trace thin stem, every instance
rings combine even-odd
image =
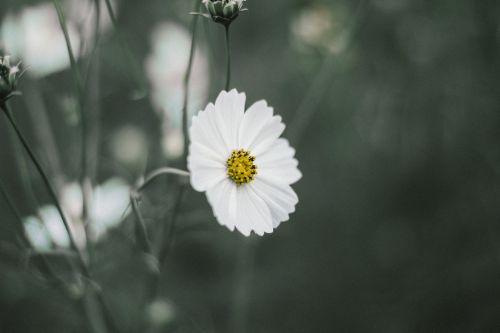
[[[225,25],[226,48],[227,58],[227,68],[226,81],[225,90],[229,92],[231,77],[231,57],[230,40],[229,25]]]
[[[29,249],[33,250],[31,243],[27,237],[24,230],[24,224],[21,215],[15,205],[13,201],[6,190],[6,188],[0,180],[0,191],[6,202],[12,211],[14,215],[18,221],[20,227],[19,232],[24,246]],[[61,281],[44,256],[42,254],[41,259],[40,268],[41,272],[50,278],[53,282],[57,284],[61,284]],[[9,113],[5,105],[0,105],[3,110],[7,113]]]
[[[42,167],[24,136],[19,129],[15,121],[6,104],[1,104],[0,106],[3,110],[8,120],[15,131],[24,148],[28,154],[31,160],[35,166],[43,181],[60,215],[67,233],[68,233],[71,248],[74,250],[79,252],[76,243],[74,239],[68,222],[63,211],[56,194],[49,180],[47,175]]]
[[[19,224],[19,231],[20,235],[23,245],[24,246],[30,249],[32,249],[31,243],[28,239],[24,231],[24,229],[23,225],[24,225],[21,215],[15,205],[14,202],[8,193],[2,181],[0,179],[0,191],[5,201],[11,210],[17,220]]]
[[[144,79],[141,68],[136,60],[126,39],[122,35],[119,26],[118,21],[110,0],[105,0],[106,9],[110,18],[114,29],[117,33],[120,45],[128,63],[130,71],[127,71],[127,73],[132,73],[132,80],[136,79],[136,83],[140,86],[137,93],[140,95],[145,95],[146,91]]]
[[[147,231],[146,224],[139,207],[140,192],[144,191],[154,180],[161,176],[166,175],[174,175],[186,177],[190,174],[186,171],[174,168],[166,167],[155,170],[147,176],[143,183],[139,185],[134,189],[130,192],[130,201],[134,214],[136,217],[136,222],[135,229],[137,240],[143,252],[147,254],[154,255],[151,244],[151,242],[148,236]]]
[[[187,68],[184,77],[183,86],[184,84],[184,95],[182,113],[182,118],[183,134],[184,144],[183,163],[187,164],[188,142],[188,110],[189,88],[189,84],[192,71],[194,57],[196,44],[196,30],[198,19],[198,15],[194,15],[192,23],[192,37],[189,58]],[[197,1],[195,3],[195,12],[199,9],[201,2]]]
[[[187,189],[187,185],[185,183],[180,185],[178,194],[176,198],[168,226],[168,227],[163,229],[159,239],[160,247],[158,251],[158,261],[157,261],[159,269],[161,268],[172,248],[175,240],[175,231],[180,210]],[[148,292],[147,294],[148,300],[152,300],[158,292],[160,284],[160,274],[151,274],[148,284]]]
[[[147,234],[146,225],[138,204],[139,196],[136,191],[131,191],[130,196],[130,200],[132,207],[134,213],[136,217],[135,230],[137,241],[140,246],[142,251],[147,254],[152,255],[152,250],[151,243]]]
[[[11,140],[14,147],[16,164],[19,171],[22,185],[24,192],[28,198],[28,202],[33,208],[38,207],[38,202],[34,193],[32,185],[30,181],[30,176],[28,168],[23,154],[22,153],[22,148],[17,140],[16,135],[13,130],[9,130],[9,135]]]
[[[175,229],[177,224],[178,217],[187,189],[187,185],[188,184],[184,183],[180,185],[179,192],[177,199],[175,203],[171,218],[171,222],[168,227],[166,231],[165,244],[160,251],[159,256],[159,261],[160,265],[165,261],[170,251],[173,246],[175,233]]]
[[[75,56],[72,47],[67,28],[65,17],[59,2],[59,0],[53,0],[53,3],[56,10],[61,28],[64,35],[65,40],[70,61],[71,68],[77,89],[80,90],[81,88],[81,82],[79,73]]]
[[[185,177],[189,177],[189,172],[180,169],[167,167],[163,167],[165,168],[160,168],[154,171],[148,175],[142,184],[137,187],[136,192],[140,192],[144,190],[157,178],[164,175],[176,175]]]
[[[77,246],[70,228],[69,223],[63,211],[56,194],[49,180],[47,175],[39,162],[30,146],[22,133],[17,126],[17,125],[6,104],[2,103],[0,106],[17,135],[22,144],[41,177],[48,191],[50,196],[54,203],[62,220],[65,229],[68,235],[70,246],[77,256],[78,262],[82,275],[89,280],[93,280],[88,268]],[[103,310],[106,321],[113,329],[115,331],[117,331],[109,310],[104,301],[102,294],[96,290],[96,295]]]
[[[71,67],[75,88],[75,94],[78,102],[78,106],[81,120],[81,159],[80,186],[81,184],[83,194],[82,199],[83,206],[82,213],[82,218],[85,225],[88,224],[89,206],[89,199],[92,186],[91,182],[88,178],[88,131],[89,127],[87,114],[84,110],[84,91],[80,73],[69,36],[65,16],[60,4],[58,0],[53,0],[53,3],[58,15],[59,23],[64,35]]]

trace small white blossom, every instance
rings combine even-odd
[[[295,150],[291,148],[287,140],[280,137],[285,128],[280,116],[273,116],[273,109],[264,101],[255,102],[245,113],[245,94],[233,90],[229,92],[222,91],[216,100],[215,105],[211,103],[193,119],[190,134],[191,143],[189,147],[188,166],[192,186],[196,190],[206,192],[207,198],[219,223],[232,230],[236,229],[247,237],[252,231],[259,235],[270,233],[282,222],[288,220],[299,200],[290,185],[298,181],[302,176],[297,167],[299,162],[294,158]]]

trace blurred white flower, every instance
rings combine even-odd
[[[246,95],[233,90],[229,92],[222,91],[214,104],[210,103],[204,111],[200,111],[193,119],[190,134],[191,143],[189,147],[188,165],[193,188],[198,191],[205,191],[208,199],[220,224],[224,225],[231,230],[237,229],[247,237],[253,231],[259,235],[272,232],[280,223],[289,219],[289,214],[293,212],[299,199],[290,185],[298,181],[302,176],[297,167],[299,162],[294,158],[295,150],[291,148],[287,140],[280,137],[285,128],[280,116],[273,116],[273,108],[269,107],[265,101],[256,102],[245,112]]]
[[[171,302],[167,300],[162,299],[158,299],[151,303],[147,308],[147,314],[151,323],[156,327],[160,327],[166,325],[171,322],[175,317],[175,309]]]
[[[39,250],[47,250],[56,247],[68,248],[70,244],[69,238],[61,218],[56,207],[52,205],[46,205],[39,208],[37,216],[29,216],[23,219],[24,224],[24,228],[26,235],[34,247]],[[76,242],[79,247],[83,247],[85,243],[85,239],[83,230],[83,226],[79,223],[70,220],[69,225]]]
[[[24,64],[29,67],[28,74],[37,77],[46,76],[68,68],[70,64],[65,39],[60,27],[56,11],[52,2],[44,2],[31,6],[27,6],[17,13],[10,12],[5,16],[0,29],[0,43],[4,46],[5,50],[15,58],[22,59]],[[96,18],[94,1],[86,0],[67,0],[63,2],[66,15],[68,33],[75,56],[88,52],[91,48],[95,34],[95,26]],[[102,10],[100,23],[101,33],[110,27],[110,20],[108,15]]]
[[[90,227],[91,235],[89,235],[93,241],[97,240],[106,234],[107,230],[116,226],[121,222],[123,218],[129,203],[129,187],[126,182],[118,178],[113,178],[97,186],[94,190],[93,196],[89,206],[90,221],[92,222]],[[49,205],[40,208],[37,216],[29,216],[23,219],[25,232],[28,238],[34,247],[40,250],[46,250],[55,246],[66,248],[70,246],[68,236],[56,207]],[[79,247],[84,247],[86,242],[82,219],[82,193],[80,185],[76,182],[72,182],[63,187],[60,197],[61,204],[66,214],[70,217],[69,221],[71,230],[76,242]]]
[[[91,218],[93,230],[95,237],[99,238],[105,234],[108,229],[115,227],[122,221],[125,212],[129,204],[130,186],[124,181],[117,178],[113,178],[100,185],[95,188],[91,208]]]
[[[185,28],[175,23],[165,22],[160,24],[153,30],[151,39],[152,49],[144,64],[151,87],[151,96],[153,106],[163,119],[163,148],[166,156],[173,158],[181,156],[184,146],[182,132],[182,112],[184,91],[183,82],[188,63],[191,44],[191,36]],[[190,88],[188,114],[191,115],[202,107],[208,93],[209,75],[208,63],[204,52],[197,47],[194,57],[189,89]]]
[[[117,161],[123,164],[132,165],[142,162],[146,158],[147,150],[147,139],[143,131],[136,127],[135,126],[127,125],[114,132],[109,143],[110,152]]]
[[[292,38],[298,48],[317,47],[325,49],[335,54],[341,53],[347,45],[350,31],[347,31],[345,28],[348,16],[348,12],[342,5],[336,5],[332,8],[321,5],[313,5],[300,11],[298,15],[292,20],[291,26]]]
[[[39,250],[50,250],[52,246],[52,242],[51,237],[47,229],[43,224],[44,223],[37,218],[32,216],[27,216],[23,221],[25,233],[28,239],[32,243],[33,247]]]

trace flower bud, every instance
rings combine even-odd
[[[19,68],[19,64],[15,66],[11,66],[9,56],[0,56],[0,102],[5,102],[14,95],[19,94],[16,90],[17,83],[22,74]]]
[[[230,26],[228,25],[239,16],[239,13],[246,10],[243,6],[244,0],[203,0],[203,3],[207,9],[211,17],[215,22],[220,23],[226,26]]]

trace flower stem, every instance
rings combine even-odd
[[[192,37],[189,58],[187,68],[184,77],[183,86],[184,84],[184,95],[182,112],[182,116],[183,136],[184,144],[183,163],[187,166],[188,140],[188,111],[189,89],[189,84],[191,76],[194,58],[196,43],[196,29],[198,21],[198,15],[194,15],[192,23]],[[201,4],[199,1],[195,1],[195,11],[198,11]]]
[[[53,0],[53,3],[58,15],[59,23],[65,39],[68,54],[75,88],[75,94],[77,99],[81,122],[81,160],[80,183],[83,192],[82,201],[83,207],[82,218],[86,226],[88,223],[89,199],[91,195],[92,187],[91,181],[88,176],[88,132],[89,128],[88,120],[88,116],[84,109],[85,94],[82,80],[76,59],[74,53],[68,31],[65,17],[61,6],[58,0]]]
[[[134,214],[136,217],[136,224],[135,229],[137,240],[143,252],[150,255],[154,255],[150,240],[148,236],[146,227],[145,222],[139,207],[139,201],[141,192],[145,190],[154,180],[161,176],[166,175],[174,175],[186,177],[190,174],[186,171],[174,168],[166,167],[155,170],[147,176],[144,182],[131,191],[130,196],[130,201]]]
[[[25,232],[24,233],[23,221],[21,216],[12,199],[9,195],[2,181],[0,179],[0,192],[2,195],[5,201],[18,221],[19,225],[19,232],[23,246],[24,246],[29,249],[32,249],[31,243],[28,239]]]
[[[141,185],[137,187],[136,191],[139,192],[143,191],[147,187],[157,178],[163,175],[175,175],[187,177],[188,177],[190,172],[179,169],[167,167],[165,167],[156,170],[149,174]]]
[[[229,92],[231,77],[231,57],[230,40],[229,25],[225,25],[226,48],[227,56],[227,64],[226,81],[225,90]]]
[[[21,215],[15,205],[14,202],[8,193],[3,183],[0,180],[0,191],[5,201],[11,210],[17,220],[19,224],[19,233],[23,246],[27,248],[30,251],[34,251],[34,249],[26,234],[24,230],[24,224]],[[62,285],[62,282],[50,265],[47,260],[45,254],[40,253],[40,263],[39,268],[42,273],[53,283],[58,285]]]
[[[130,196],[130,200],[132,207],[132,209],[136,217],[135,230],[136,235],[136,239],[143,252],[149,255],[152,255],[152,250],[151,243],[148,236],[146,227],[144,219],[141,212],[139,208],[139,194],[135,191],[131,191]]]
[[[130,74],[129,78],[133,81],[137,81],[134,83],[138,84],[138,88],[136,93],[140,98],[147,93],[146,85],[142,71],[137,60],[135,56],[132,52],[131,48],[127,41],[127,39],[123,36],[119,27],[118,21],[110,0],[105,0],[105,3],[107,11],[114,29],[117,35],[120,46],[125,57],[125,61],[128,62],[128,68],[131,69],[126,72]]]
[[[49,180],[47,175],[35,155],[29,144],[20,130],[17,125],[5,102],[2,102],[0,106],[14,130],[27,153],[41,177],[48,191],[50,196],[54,203],[58,212],[61,217],[64,227],[68,235],[71,249],[75,252],[81,273],[85,278],[91,281],[92,278],[86,263],[83,258],[82,255],[77,246],[70,228],[69,223],[65,216],[56,194]],[[111,314],[105,303],[101,292],[96,290],[95,294],[99,303],[101,305],[106,323],[113,328],[113,331],[117,332],[116,326],[111,316]]]
[[[5,103],[0,105],[4,112],[9,122],[13,128],[22,144],[43,180],[44,183],[62,219],[65,228],[70,240],[70,245],[73,250],[78,251],[75,240],[74,239],[68,222],[64,214],[61,206],[59,202],[56,194],[49,180],[47,175],[42,167],[24,136],[19,129],[10,111]]]

